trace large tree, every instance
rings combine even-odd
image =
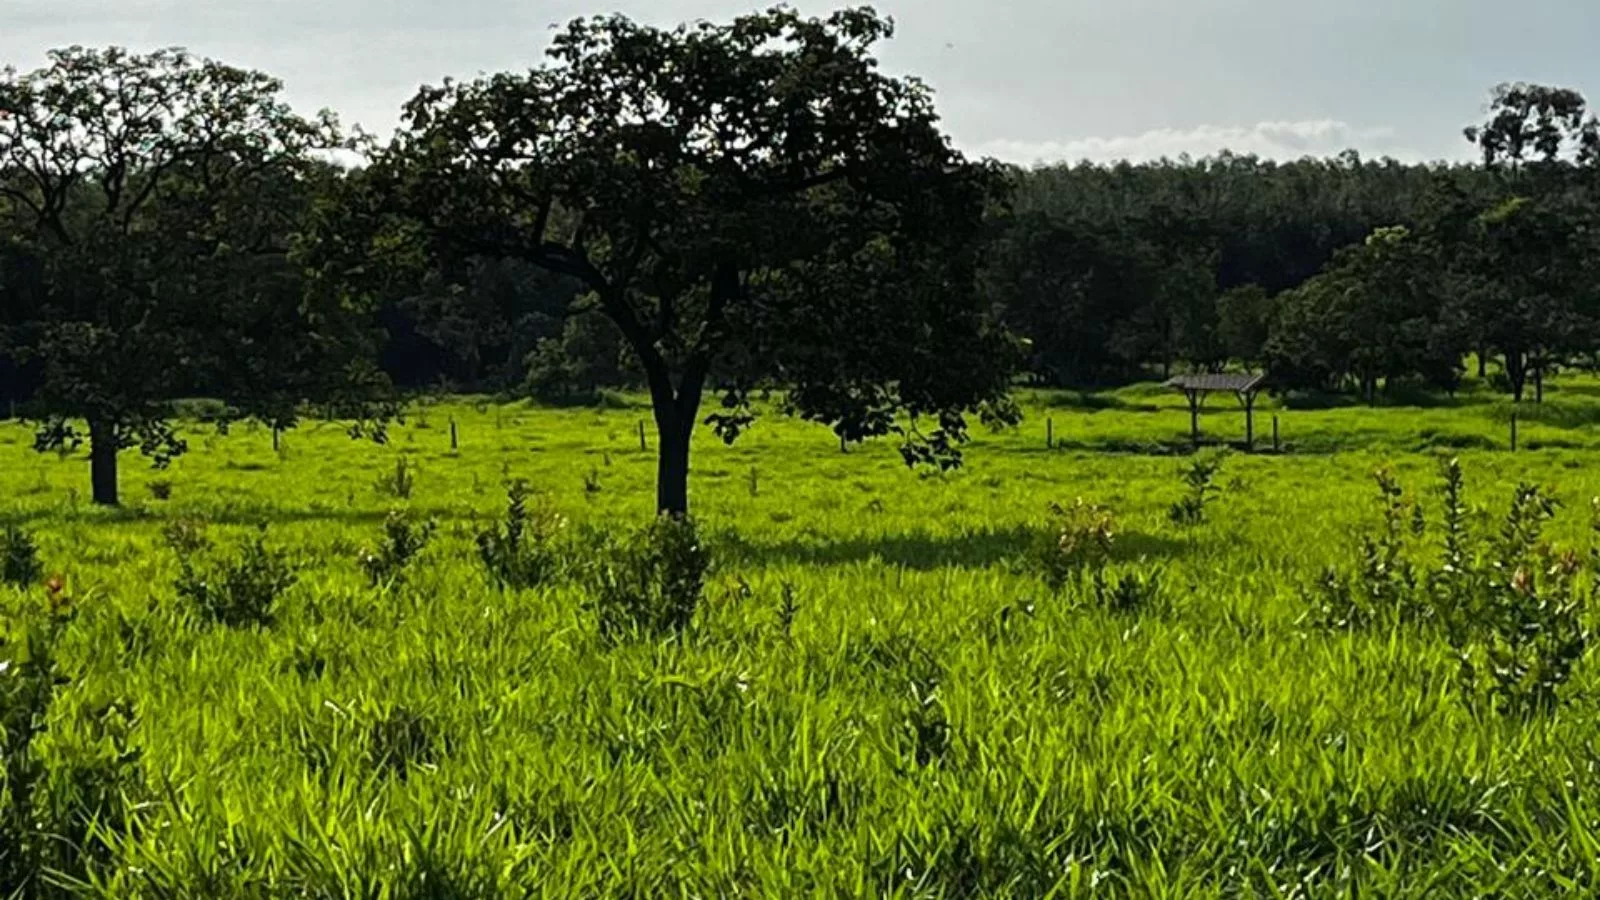
[[[420,238],[445,271],[472,257],[514,258],[578,280],[625,339],[650,391],[659,440],[658,510],[685,513],[690,440],[708,387],[721,393],[720,409],[706,419],[729,441],[751,422],[750,392],[778,384],[792,412],[829,424],[847,441],[896,433],[907,460],[955,465],[971,412],[1015,414],[1005,399],[1015,350],[974,288],[987,211],[1003,187],[997,168],[964,160],[940,130],[929,90],[918,81],[880,73],[872,48],[892,33],[892,23],[867,9],[844,10],[818,20],[780,8],[731,21],[657,30],[617,16],[574,21],[554,39],[547,64],[530,71],[423,89],[405,108],[402,128],[365,177],[378,233],[348,266],[359,276],[362,259]]]
[[[160,465],[186,448],[169,421],[171,397],[203,387],[247,413],[286,427],[335,335],[317,332],[330,318],[304,308],[295,268],[288,257],[295,221],[318,181],[332,176],[314,153],[342,144],[331,114],[310,120],[294,114],[280,99],[281,84],[273,78],[169,49],[143,55],[116,48],[97,50],[76,47],[52,52],[47,67],[28,73],[0,69],[0,209],[19,248],[38,270],[33,320],[12,331],[30,336],[25,351],[41,369],[38,404],[46,411],[37,442],[41,450],[81,441],[78,422],[87,423],[94,501],[117,503],[118,452],[136,446]]]
[[[1431,246],[1403,227],[1378,229],[1361,244],[1342,250],[1322,273],[1282,297],[1266,348],[1267,364],[1280,383],[1297,387],[1332,388],[1350,380],[1368,403],[1374,402],[1380,380],[1388,387],[1407,377],[1422,378],[1435,387],[1452,388],[1457,383],[1463,350],[1460,338],[1443,318]]]
[[[1465,135],[1481,152],[1484,170],[1499,195],[1469,228],[1456,227],[1457,239],[1444,249],[1463,291],[1461,306],[1481,345],[1500,353],[1512,394],[1519,402],[1531,377],[1536,399],[1542,400],[1544,375],[1574,354],[1591,352],[1596,335],[1595,258],[1597,248],[1592,233],[1597,211],[1594,176],[1600,172],[1600,122],[1590,111],[1585,97],[1575,90],[1529,83],[1508,83],[1492,89],[1485,122],[1465,129]]]

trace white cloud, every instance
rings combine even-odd
[[[1369,157],[1391,155],[1401,159],[1417,159],[1421,155],[1396,145],[1396,130],[1385,127],[1360,127],[1334,120],[1260,122],[1251,126],[1204,125],[1186,130],[1159,129],[1132,136],[1083,138],[1065,141],[988,140],[968,147],[973,153],[1023,165],[1087,160],[1099,162],[1126,160],[1137,162],[1177,157],[1183,154],[1198,158],[1215,155],[1223,150],[1280,160],[1331,156],[1353,147]]]

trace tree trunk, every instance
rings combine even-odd
[[[1487,364],[1488,350],[1480,345],[1477,354],[1477,376],[1480,380],[1486,378],[1487,372]]]
[[[1535,402],[1539,404],[1543,402],[1544,391],[1543,364],[1536,364],[1533,370],[1533,379],[1535,391]]]
[[[1512,390],[1514,402],[1520,403],[1523,398],[1527,374],[1526,359],[1521,352],[1507,350],[1504,355],[1504,368]]]
[[[682,421],[676,408],[664,411],[658,407],[656,415],[658,427],[657,511],[659,515],[685,516],[688,512],[688,484],[690,440],[694,420]]]
[[[92,494],[93,502],[98,505],[113,506],[119,505],[117,459],[119,450],[114,425],[100,420],[90,421],[90,451]]]

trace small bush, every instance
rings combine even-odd
[[[1330,569],[1319,581],[1319,625],[1338,628],[1420,623],[1439,629],[1458,660],[1458,682],[1468,703],[1486,701],[1501,714],[1523,716],[1552,712],[1562,702],[1562,691],[1593,640],[1585,621],[1594,598],[1596,572],[1600,574],[1600,499],[1590,526],[1595,539],[1586,558],[1573,550],[1556,548],[1543,541],[1543,525],[1555,516],[1560,504],[1540,487],[1523,484],[1516,489],[1498,532],[1475,542],[1469,528],[1460,463],[1453,459],[1442,464],[1442,557],[1431,567],[1419,562],[1415,539],[1425,536],[1428,527],[1419,505],[1406,501],[1401,488],[1386,471],[1378,474],[1384,521],[1377,533],[1360,537],[1358,567],[1349,576]]]
[[[172,495],[173,483],[169,480],[161,479],[152,481],[148,483],[148,489],[153,499],[164,502],[170,500]]]
[[[1222,465],[1222,456],[1207,455],[1196,458],[1180,471],[1180,476],[1186,488],[1186,495],[1168,509],[1168,518],[1176,524],[1187,526],[1198,525],[1204,521],[1206,508],[1221,491],[1214,483]]]
[[[205,562],[197,561],[199,543],[180,544],[187,536],[180,533],[178,541],[168,540],[180,557],[181,573],[175,585],[179,596],[209,622],[232,627],[272,625],[277,600],[298,580],[293,567],[282,555],[267,548],[265,542],[266,528],[263,524],[254,539],[245,542],[234,558]]]
[[[428,545],[437,527],[434,519],[418,523],[407,512],[396,510],[390,512],[385,522],[383,539],[376,549],[366,548],[360,551],[358,561],[373,587],[386,583],[397,583],[402,579],[405,569]]]
[[[16,526],[10,526],[0,533],[0,581],[18,587],[26,587],[37,582],[43,576],[43,568],[38,556],[37,546],[30,534]]]
[[[415,487],[415,478],[414,469],[404,455],[397,458],[394,470],[378,478],[375,485],[377,491],[382,495],[403,500],[411,498]]]
[[[523,589],[537,586],[555,579],[560,573],[562,560],[556,543],[566,526],[565,518],[547,510],[531,511],[528,506],[529,490],[525,482],[517,481],[508,489],[508,506],[503,525],[490,528],[477,536],[476,541],[480,557],[491,578],[500,589]]]
[[[1099,570],[1109,560],[1116,532],[1114,513],[1105,507],[1088,503],[1079,497],[1070,507],[1052,503],[1048,508],[1051,518],[1051,526],[1032,553],[1034,566],[1053,589],[1059,590],[1087,569]]]
[[[663,516],[625,541],[600,549],[601,562],[596,568],[592,605],[602,635],[612,638],[636,632],[656,636],[682,633],[689,627],[702,596],[710,559],[699,538],[697,527],[690,518]]]

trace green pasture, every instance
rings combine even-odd
[[[1407,625],[1340,633],[1308,624],[1308,587],[1326,565],[1353,566],[1358,541],[1379,519],[1371,472],[1388,463],[1430,511],[1441,454],[1462,459],[1475,527],[1492,530],[1517,482],[1539,482],[1566,502],[1549,535],[1586,547],[1590,497],[1600,495],[1600,382],[1572,377],[1518,410],[1519,450],[1508,451],[1511,405],[1479,390],[1423,406],[1291,408],[1264,398],[1256,414],[1257,453],[1228,455],[1206,523],[1184,528],[1169,522],[1189,427],[1183,399],[1150,384],[1107,393],[1024,393],[1025,423],[1003,434],[977,430],[960,472],[908,472],[890,441],[842,450],[827,429],[769,415],[731,448],[701,428],[692,455],[691,504],[716,565],[693,629],[681,639],[610,644],[598,638],[577,584],[500,593],[486,580],[472,537],[503,512],[507,482],[522,478],[575,528],[633,529],[653,507],[654,434],[639,448],[644,405],[557,410],[456,401],[415,408],[384,446],[349,439],[342,424],[308,421],[274,445],[267,430],[187,428],[191,452],[161,472],[123,455],[123,510],[89,506],[87,455],[36,455],[24,424],[0,423],[0,523],[27,529],[78,611],[57,648],[65,683],[34,746],[48,801],[98,809],[80,866],[47,876],[52,890],[105,897],[1496,896],[1589,895],[1600,889],[1600,677],[1585,663],[1558,714],[1522,720],[1474,712],[1455,692],[1453,662],[1439,637]],[[268,628],[207,627],[177,603],[178,561],[161,532],[176,519],[201,519],[224,548],[266,522],[268,544],[292,555],[300,575]],[[1134,614],[1100,608],[1076,591],[1053,592],[1024,564],[1050,504],[1083,498],[1116,511],[1113,571],[1162,570],[1160,602]],[[401,586],[372,589],[354,560],[396,506],[439,520],[439,531]],[[1244,417],[1231,397],[1212,397],[1202,425],[1210,439],[1242,439]],[[13,619],[42,615],[44,588],[0,588],[0,604]],[[409,501],[378,489],[402,456],[416,473]],[[138,755],[115,786],[94,780],[119,745]],[[780,612],[786,592],[797,609],[786,632]],[[1275,415],[1284,452],[1269,452]]]

